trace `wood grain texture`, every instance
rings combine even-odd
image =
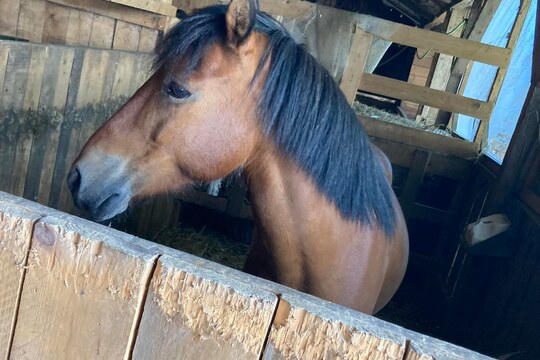
[[[340,83],[340,87],[346,97],[349,104],[352,104],[355,98],[359,83],[366,64],[373,39],[373,36],[357,28],[353,37],[353,41],[351,47],[346,68]]]
[[[45,22],[43,32],[42,43],[49,43],[64,44],[66,40],[67,29],[69,20],[69,16],[70,12],[69,8],[52,3],[47,3],[46,5]]]
[[[146,52],[151,53],[153,52],[157,42],[159,33],[158,30],[146,28],[147,27],[142,27],[140,33],[139,42],[137,52]]]
[[[155,14],[138,9],[128,7],[118,4],[106,1],[84,0],[48,0],[48,1],[62,5],[86,11],[124,21],[134,24],[163,31],[167,25],[168,17],[163,15]]]
[[[116,20],[105,16],[94,14],[93,19],[92,28],[89,41],[89,46],[97,48],[111,49],[113,43],[115,24],[116,26]]]
[[[18,17],[20,9],[20,0],[0,0],[0,14],[2,14],[0,17],[0,34],[3,35],[15,37],[17,34],[17,29]]]
[[[115,33],[113,43],[113,49],[118,50],[133,51],[137,51],[139,43],[139,36],[141,27],[137,25],[132,24],[119,20],[116,23]]]
[[[74,217],[52,212],[35,225],[28,265],[13,342],[11,357],[18,359],[122,359],[129,348],[139,303],[155,260],[153,255],[141,248],[128,244],[131,237]]]
[[[24,186],[27,175],[28,165],[35,132],[39,131],[38,124],[39,120],[38,115],[38,108],[41,91],[46,60],[49,54],[49,49],[46,47],[33,47],[29,67],[30,72],[28,76],[24,98],[23,109],[22,109],[26,116],[20,116],[19,123],[19,131],[17,137],[17,144],[11,181],[10,189],[10,193],[20,196],[22,196],[24,191]]]
[[[361,77],[359,88],[361,90],[378,94],[431,106],[444,110],[467,115],[481,119],[489,119],[493,106],[491,103],[486,102],[424,87],[393,79],[373,74],[364,73]]]
[[[508,63],[511,53],[509,49],[502,48],[483,44],[479,42],[453,37],[443,34],[400,24],[366,15],[357,15],[358,25],[363,30],[376,36],[396,43],[413,47],[464,58],[500,67],[505,67]]]
[[[176,358],[180,354],[183,359],[258,359],[277,303],[277,295],[255,288],[230,276],[226,277],[185,260],[164,255],[160,259],[151,283],[133,355],[133,359],[163,358],[161,359]],[[165,338],[160,333],[168,334]]]
[[[6,359],[8,354],[15,325],[19,299],[23,283],[33,225],[42,215],[38,212],[30,211],[20,207],[12,201],[13,197],[6,197],[0,192],[0,358]]]
[[[94,17],[92,13],[75,9],[69,9],[69,19],[67,27],[66,35],[65,44],[72,45],[89,46],[90,37],[92,32]]]
[[[28,40],[32,42],[39,43],[42,41],[42,37],[45,19],[44,15],[45,11],[45,1],[37,0],[21,0],[21,4],[17,26],[17,37]]]

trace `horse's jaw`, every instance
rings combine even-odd
[[[107,220],[125,211],[126,210],[133,195],[133,186],[126,173],[125,161],[119,157],[108,155],[103,156],[93,155],[80,160],[75,163],[67,178],[68,187],[72,194],[73,200],[76,206],[80,209],[88,213],[93,220],[99,222]]]

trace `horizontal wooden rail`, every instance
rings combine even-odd
[[[432,89],[385,77],[366,73],[363,73],[359,85],[360,90],[400,99],[434,107],[443,110],[471,116],[483,120],[489,120],[492,109],[492,104],[486,102],[457,95],[438,90]]]
[[[170,4],[155,1],[139,0],[104,0],[106,1],[123,5],[139,9],[158,14],[174,17],[176,16],[176,8]]]
[[[357,15],[357,26],[366,32],[380,38],[400,44],[446,54],[492,65],[502,68],[506,68],[509,62],[511,54],[511,49],[504,48],[483,44],[479,42],[449,36],[445,34],[435,32],[400,24],[366,15]]]

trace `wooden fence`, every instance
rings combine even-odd
[[[158,39],[166,29],[176,22],[176,8],[171,4],[171,0],[56,0],[1,0],[0,5],[0,35],[8,36],[29,41],[35,43],[49,43],[86,46],[97,48],[112,49],[145,52],[152,52]]]
[[[0,331],[0,357],[22,359],[169,359],[173,358],[192,359],[296,359],[300,358],[385,359],[488,359],[479,354],[399,327],[348,309],[192,256],[160,246],[5,193],[0,193]]]

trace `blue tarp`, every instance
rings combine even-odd
[[[489,124],[488,141],[486,153],[500,163],[504,156],[519,117],[530,85],[532,66],[532,56],[537,2],[532,0],[520,37],[514,50],[511,61]],[[500,5],[492,21],[482,39],[482,43],[503,47],[507,46],[508,38],[513,26],[519,6],[521,0],[504,0]],[[480,100],[487,100],[496,74],[496,68],[492,66],[475,62],[473,66],[463,94],[465,96]],[[464,115],[459,115],[456,129],[456,133],[471,141],[478,126],[478,120]]]

